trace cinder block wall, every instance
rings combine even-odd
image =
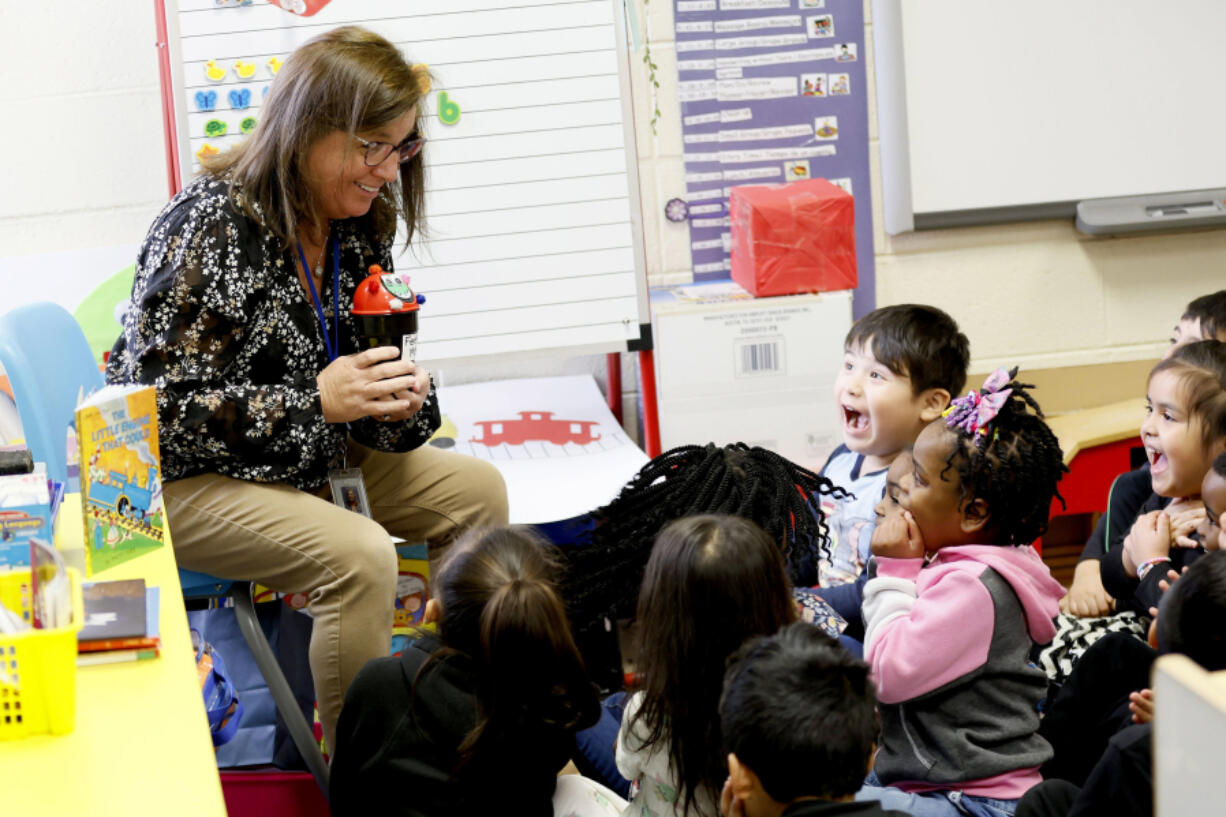
[[[55,3],[0,3],[0,40],[6,60],[0,98],[9,124],[0,134],[0,253],[11,256],[139,242],[167,195],[152,3],[75,3],[70,14]],[[1225,286],[1226,231],[1125,239],[1089,240],[1079,236],[1067,221],[950,230],[887,238],[876,219],[878,303],[928,301],[953,313],[971,339],[976,373],[1010,362],[1032,370],[1155,358],[1183,304],[1198,294]],[[657,68],[658,90],[649,85],[641,50],[631,58],[648,272],[653,285],[688,282],[688,228],[663,219],[664,202],[684,193],[671,0],[629,0]],[[451,383],[498,377],[590,371],[604,382],[604,356],[574,359],[460,367],[445,373]],[[871,138],[876,141],[870,3],[866,2]],[[630,417],[637,409],[633,361],[625,361],[624,400]],[[880,203],[880,165],[873,161],[873,196]],[[650,122],[656,104],[662,113],[653,134]]]
[[[880,214],[881,182],[877,134],[871,3],[865,0],[867,58],[878,305],[926,301],[952,313],[971,339],[974,372],[987,372],[999,365],[1016,364],[1028,370],[1148,360],[1158,356],[1184,305],[1195,296],[1226,286],[1226,230],[1123,239],[1087,239],[1076,232],[1071,220],[935,231],[892,237],[885,235]],[[684,191],[671,0],[646,1],[648,41],[662,86],[656,92],[662,116],[654,136],[649,126],[651,109],[644,65],[635,61],[636,111],[643,183],[643,207],[649,248],[648,267],[653,284],[689,281],[688,229],[663,220],[663,203]]]

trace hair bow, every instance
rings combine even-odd
[[[1010,372],[1002,367],[993,372],[986,380],[981,390],[968,392],[965,397],[954,399],[943,414],[949,427],[961,429],[973,438],[981,448],[988,442],[988,430],[990,425],[1007,402],[1012,392],[1012,388],[1003,388],[1011,381]]]

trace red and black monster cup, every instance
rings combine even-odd
[[[371,265],[369,276],[359,284],[355,292],[352,312],[363,348],[394,346],[401,350],[401,357],[416,362],[419,308],[426,296],[412,292],[407,275],[386,272],[378,265]]]

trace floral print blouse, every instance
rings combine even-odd
[[[407,451],[422,445],[439,425],[440,415],[433,385],[423,408],[407,421],[389,424],[365,417],[347,425],[324,421],[316,377],[330,362],[320,324],[310,297],[298,280],[295,250],[284,251],[277,239],[231,203],[228,180],[202,175],[185,187],[158,215],[139,251],[131,302],[107,366],[107,381],[156,385],[163,480],[169,481],[208,472],[259,482],[282,482],[310,491],[326,483],[328,468],[342,465],[347,438],[383,451]],[[340,244],[340,292],[334,292],[330,254],[320,295],[331,335],[336,304],[340,302],[339,355],[360,351],[357,327],[348,310],[356,287],[374,262],[391,271],[391,237],[377,241],[363,234],[354,220],[332,222],[331,235]]]

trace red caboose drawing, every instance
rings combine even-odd
[[[562,445],[569,443],[584,445],[599,439],[600,435],[592,431],[597,421],[553,419],[553,412],[524,411],[518,413],[520,419],[479,421],[474,424],[480,428],[480,435],[470,438],[470,442],[482,444],[491,447],[502,444],[519,445],[529,441],[541,441]]]

